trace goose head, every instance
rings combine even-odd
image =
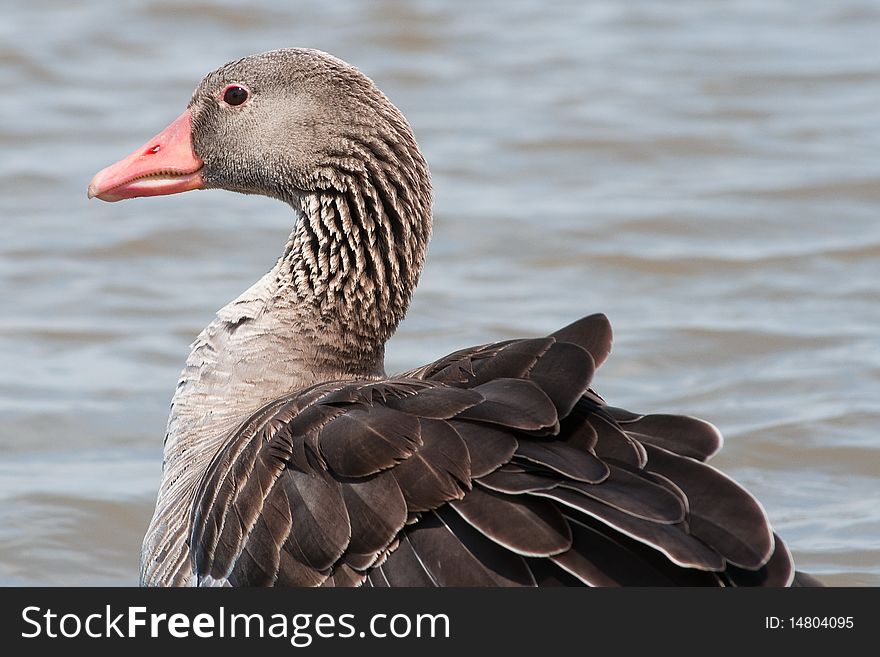
[[[347,192],[367,181],[374,187],[381,172],[397,169],[397,176],[429,194],[428,172],[406,119],[369,78],[350,65],[322,51],[296,48],[272,51],[231,62],[208,74],[198,85],[185,111],[168,127],[125,158],[99,172],[90,183],[88,196],[106,201],[171,194],[197,189],[215,188],[274,197],[297,206],[305,193],[327,190]]]

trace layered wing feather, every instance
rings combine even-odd
[[[693,418],[667,415],[640,415],[606,405],[589,387],[596,368],[610,353],[611,330],[604,316],[594,314],[544,338],[509,341],[462,350],[405,375],[381,381],[333,382],[288,396],[264,407],[233,432],[199,484],[191,519],[190,543],[196,583],[226,583],[234,585],[385,586],[686,585],[788,585],[795,576],[789,551],[773,533],[761,506],[740,486],[704,462],[720,447],[721,437],[712,425]]]

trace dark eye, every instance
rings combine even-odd
[[[249,98],[249,93],[247,89],[241,86],[235,85],[229,85],[224,91],[222,99],[225,103],[231,106],[237,106],[242,104]]]

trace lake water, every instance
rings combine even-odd
[[[715,422],[727,438],[714,463],[756,493],[802,568],[835,585],[880,585],[880,4],[868,0],[704,2],[319,2],[95,1],[13,2],[0,25],[0,86],[4,108],[0,131],[0,362],[0,585],[135,584],[140,543],[156,497],[167,407],[191,340],[221,307],[271,267],[295,218],[278,202],[216,191],[107,204],[85,199],[92,173],[139,146],[181,112],[202,75],[230,59],[279,47],[310,46],[331,52],[365,70],[408,116],[433,170],[436,227],[426,270],[408,316],[388,350],[388,371],[407,370],[462,346],[516,336],[544,334],[586,313],[604,311],[616,328],[615,351],[594,384],[612,404],[642,411],[686,412]]]

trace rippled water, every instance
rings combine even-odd
[[[389,348],[388,370],[401,371],[472,343],[547,332],[590,311],[605,311],[616,327],[615,352],[595,384],[614,404],[636,410],[686,412],[715,421],[728,441],[715,463],[756,492],[802,567],[837,585],[880,585],[880,220],[880,6],[873,1],[706,2],[288,2],[126,1],[55,1],[6,7],[0,30],[0,81],[4,110],[0,130],[0,290],[4,304],[0,321],[0,584],[134,584],[140,541],[155,500],[167,406],[190,341],[219,308],[271,267],[294,220],[286,206],[264,199],[209,192],[107,205],[85,200],[91,174],[134,149],[180,113],[201,76],[227,60],[277,47],[304,45],[332,52],[364,69],[408,115],[432,167],[436,194],[435,234],[424,278],[405,323]]]

